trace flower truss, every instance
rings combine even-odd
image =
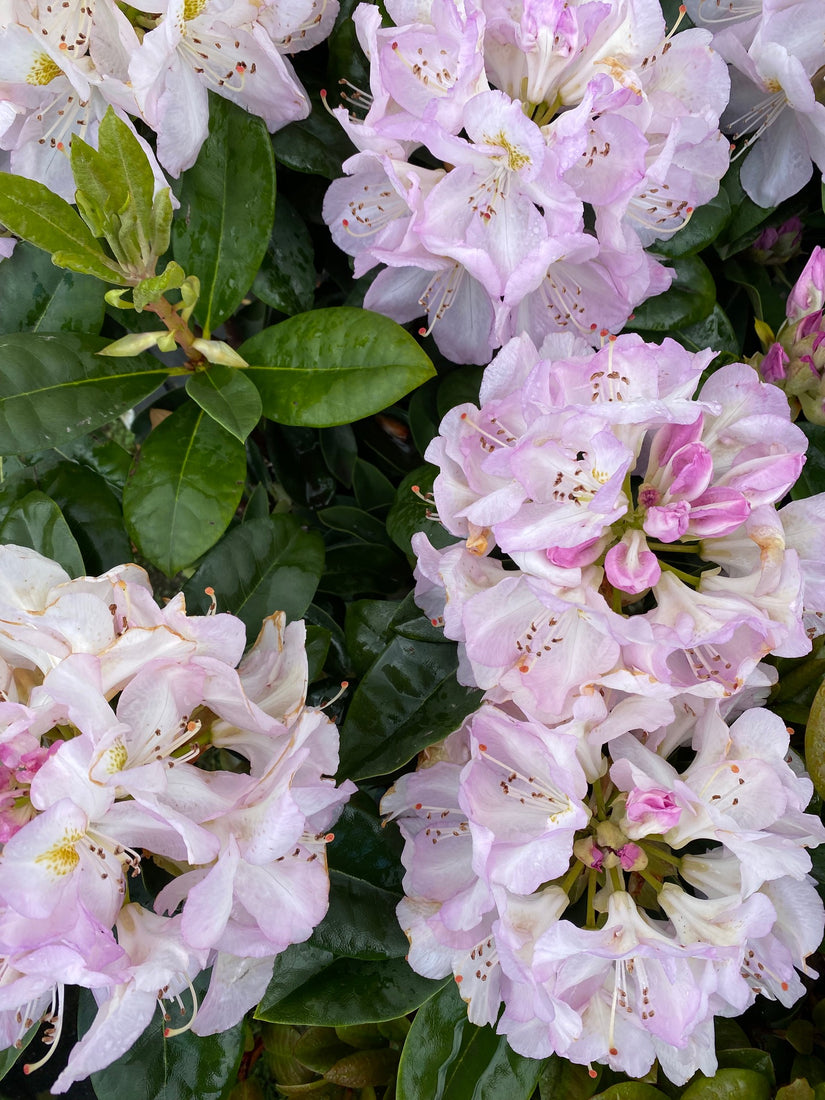
[[[681,229],[695,207],[715,196],[730,153],[717,125],[728,100],[729,82],[723,61],[710,48],[710,32],[698,29],[667,34],[658,0],[612,0],[608,3],[530,2],[506,6],[494,0],[407,2],[395,0],[387,5],[396,27],[382,27],[378,7],[361,3],[354,17],[360,41],[370,61],[370,94],[355,90],[349,101],[367,108],[365,115],[334,111],[360,151],[343,165],[348,176],[331,184],[323,211],[337,245],[354,256],[356,276],[385,263],[367,293],[365,305],[404,323],[425,314],[440,350],[455,362],[488,363],[493,349],[523,331],[539,344],[549,332],[572,332],[598,343],[600,329],[619,330],[639,302],[666,289],[673,274],[644,247]]]
[[[309,114],[309,100],[285,56],[313,45],[328,34],[338,9],[337,0],[310,0],[288,5],[277,0],[154,0],[121,6],[113,0],[86,0],[84,4],[45,5],[29,0],[6,0],[0,8],[0,148],[7,151],[9,170],[35,178],[71,201],[75,192],[67,154],[74,136],[80,136],[95,146],[98,123],[110,104],[122,118],[138,117],[157,133],[157,160],[174,177],[193,164],[208,131],[208,89],[262,117],[271,131]]]
[[[474,1023],[494,1023],[518,1052],[538,1058],[555,1052],[583,1065],[596,1061],[641,1077],[656,1058],[675,1083],[715,1069],[712,1017],[740,1014],[759,992],[790,1005],[803,991],[797,974],[822,937],[823,915],[805,849],[825,841],[819,818],[804,812],[814,790],[797,765],[783,721],[762,708],[773,674],[765,655],[802,656],[822,629],[823,594],[814,546],[822,544],[822,498],[776,507],[800,473],[807,440],[791,421],[786,398],[744,363],[722,367],[695,393],[712,352],[692,354],[671,340],[653,346],[632,335],[614,337],[598,352],[568,336],[548,337],[539,353],[524,334],[508,343],[485,371],[479,407],[462,404],[448,413],[425,456],[439,467],[433,498],[439,521],[460,541],[437,551],[423,534],[415,536],[419,603],[460,647],[459,679],[486,690],[482,708],[385,796],[383,810],[399,820],[405,840],[406,894],[398,914],[411,939],[411,965],[429,977],[454,972]]]
[[[812,177],[814,163],[821,171],[825,168],[825,8],[816,0],[686,0],[693,21],[714,32],[713,46],[731,66],[731,101],[723,121],[738,147],[737,155],[747,153],[741,169],[741,182],[748,195],[762,207],[774,206],[799,192]]]
[[[57,564],[24,547],[0,546],[0,833],[4,847],[0,856],[0,1029],[4,1047],[15,1045],[38,1018],[50,1019],[52,1044],[59,1036],[65,985],[79,985],[93,990],[99,1012],[52,1088],[56,1093],[109,1064],[132,1046],[160,1006],[191,990],[192,1011],[178,1029],[205,1035],[231,1028],[260,998],[271,976],[272,959],[288,945],[306,940],[326,912],[329,886],[325,853],[330,827],[354,787],[331,780],[338,763],[338,730],[320,710],[305,705],[307,674],[303,623],[285,624],[281,612],[266,620],[257,641],[242,660],[246,630],[232,615],[188,616],[181,595],[159,609],[142,570],[127,564],[99,577],[71,580]],[[170,879],[150,911],[130,898],[129,881],[153,857]],[[200,971],[212,966],[212,982],[200,1007],[191,984]],[[219,749],[228,749],[240,767],[230,771],[220,767]]]

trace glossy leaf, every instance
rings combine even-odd
[[[726,1068],[718,1070],[713,1078],[700,1077],[687,1087],[682,1094],[682,1100],[769,1100],[772,1091],[769,1081],[760,1073],[747,1069]]]
[[[459,995],[454,982],[450,980],[417,1014],[403,1049],[397,1078],[397,1100],[472,1100],[483,1095],[484,1100],[529,1100],[542,1072],[543,1062],[523,1057],[512,1050],[503,1036],[497,1036],[490,1026],[480,1028],[468,1022],[466,1005]]]
[[[346,958],[335,959],[332,953],[307,945],[293,945],[276,958],[271,982],[256,1012],[257,1018],[273,1022],[303,1025],[337,1026],[343,1024],[370,1023],[395,1019],[417,1009],[445,983],[418,976],[403,958],[368,961]]]
[[[649,1083],[634,1081],[613,1084],[605,1090],[594,1095],[593,1100],[666,1100],[668,1095]]]
[[[107,282],[125,286],[129,284],[118,272],[114,261],[107,256],[99,242],[74,208],[41,183],[23,176],[0,172],[0,222],[13,233],[51,254],[60,256],[54,260],[60,266],[95,276]]]
[[[270,140],[264,121],[214,93],[210,98],[209,134],[194,165],[183,176],[177,193],[181,206],[173,222],[172,245],[174,257],[189,275],[198,276],[202,290],[194,314],[207,335],[234,312],[252,284],[266,249],[275,209],[275,169]]]
[[[318,533],[305,531],[292,515],[275,514],[265,519],[251,520],[233,529],[204,559],[184,589],[188,606],[193,610],[205,611],[209,602],[204,596],[204,589],[209,586],[214,589],[219,608],[237,615],[245,623],[250,641],[257,636],[264,618],[279,610],[284,611],[289,621],[301,618],[313,598],[324,563],[324,543]]]
[[[186,385],[187,394],[218,423],[243,443],[258,423],[262,409],[260,396],[254,385],[241,370],[220,364],[214,364],[207,370],[198,372],[190,376]]]
[[[715,305],[716,293],[714,280],[706,265],[698,257],[688,256],[675,259],[667,265],[675,270],[676,276],[671,286],[666,292],[649,299],[636,308],[632,328],[660,333],[694,324],[709,315]]]
[[[392,622],[400,607],[400,601],[370,600],[359,600],[351,603],[346,607],[345,632],[347,647],[355,676],[363,676],[386,647],[392,635]]]
[[[395,544],[408,556],[413,556],[411,537],[418,532],[424,532],[435,547],[440,549],[456,542],[456,538],[438,522],[434,501],[428,504],[421,497],[432,493],[434,480],[438,472],[437,467],[427,464],[413,471],[405,477],[397,489],[394,502],[387,517],[387,532]]]
[[[820,797],[825,797],[825,680],[816,692],[810,711],[805,733],[805,756],[806,768]]]
[[[724,189],[720,189],[716,196],[708,202],[695,210],[686,224],[675,233],[665,239],[655,241],[651,246],[651,251],[670,258],[692,255],[714,242],[730,220],[733,213],[728,195]]]
[[[339,307],[301,314],[264,330],[241,346],[239,352],[251,365],[248,374],[261,393],[265,415],[284,424],[324,427],[351,422],[379,411],[417,387],[435,372],[430,360],[407,332],[387,317],[368,311]]]
[[[16,454],[39,451],[66,443],[114,419],[150,394],[168,376],[167,368],[150,356],[109,357],[96,354],[108,341],[97,337],[66,333],[55,335],[21,333],[0,336],[0,441],[0,454]]]
[[[327,848],[329,867],[355,876],[400,896],[403,871],[400,861],[402,842],[397,830],[385,828],[374,802],[363,792],[356,792],[348,801],[335,824],[335,841]]]
[[[801,499],[825,491],[825,426],[812,424],[804,421],[798,425],[805,433],[809,441],[806,456],[806,460],[798,479],[791,491],[791,496],[795,499]]]
[[[325,571],[318,589],[347,601],[368,596],[391,596],[408,587],[411,579],[408,565],[395,549],[381,543],[351,542],[347,544],[332,547],[327,550]]]
[[[61,269],[53,265],[48,254],[26,242],[19,242],[11,257],[0,263],[0,301],[2,305],[0,325],[5,333],[70,331],[96,334],[102,326],[105,306],[104,295],[105,289],[97,279]]]
[[[86,569],[90,574],[97,575],[131,559],[132,551],[124,525],[120,503],[102,476],[88,467],[75,462],[61,462],[41,478],[42,488],[59,506],[81,552]]]
[[[361,509],[346,505],[334,505],[327,508],[320,509],[317,514],[321,522],[330,529],[351,535],[363,542],[384,543],[390,543],[385,526],[381,521]]]
[[[341,774],[357,780],[392,772],[410,760],[422,749],[448,735],[479,705],[482,692],[463,687],[456,681],[457,653],[452,645],[396,636],[373,664],[360,683],[348,711],[341,733]]]
[[[362,1089],[371,1086],[385,1085],[394,1079],[399,1057],[399,1052],[388,1047],[358,1051],[347,1055],[334,1064],[325,1074],[325,1080],[347,1088]]]
[[[92,1074],[91,1080],[97,1100],[225,1100],[235,1081],[243,1050],[244,1021],[217,1035],[199,1037],[188,1031],[165,1039],[163,1032],[167,1024],[159,1009],[142,1035],[128,1051],[105,1069]],[[90,1023],[94,1010],[94,1002],[87,996],[81,1007],[81,1028]],[[206,990],[206,979],[202,976],[195,980],[195,988],[201,998]],[[184,996],[187,1007],[190,1002],[187,992]]]
[[[602,1066],[591,1067],[595,1076],[591,1077],[588,1067],[570,1062],[566,1059],[553,1054],[544,1064],[539,1081],[540,1100],[589,1100],[598,1090],[603,1070]]]
[[[268,305],[290,316],[311,309],[315,293],[316,275],[313,244],[305,223],[293,206],[280,194],[276,202],[274,223],[268,244],[252,287],[253,292]]]
[[[330,870],[330,901],[328,913],[314,931],[310,941],[313,945],[332,952],[335,956],[371,960],[403,958],[409,950],[409,944],[397,921],[395,912],[400,896],[340,871]]]
[[[123,496],[124,515],[130,536],[143,555],[171,577],[206,552],[224,533],[238,505],[245,481],[246,465],[243,445],[193,403],[186,403],[168,417],[152,432],[143,445],[135,471],[126,485]]]
[[[359,506],[366,510],[381,510],[391,505],[395,497],[395,491],[394,487],[387,477],[375,466],[361,458],[357,458],[354,463],[352,475],[352,487]]]
[[[136,223],[147,239],[151,241],[153,199],[155,188],[155,179],[148,156],[131,127],[119,117],[110,105],[101,121],[98,133],[98,153],[105,160],[108,171],[104,182],[107,187],[112,187],[114,177],[128,194],[131,211]],[[76,154],[74,141],[72,147],[72,158]]]
[[[272,136],[272,143],[277,161],[298,172],[319,175],[331,180],[341,175],[341,163],[355,152],[355,150],[339,123],[324,110],[320,95],[313,90],[311,114],[306,118],[289,124]]]
[[[73,577],[84,575],[85,569],[79,547],[59,507],[52,499],[42,492],[36,490],[27,494],[10,512],[0,526],[0,544],[15,544],[29,547],[56,561]]]

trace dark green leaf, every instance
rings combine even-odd
[[[341,163],[355,151],[339,122],[324,110],[320,97],[313,95],[313,109],[308,118],[291,123],[272,136],[272,143],[276,159],[281,163],[297,172],[308,173],[334,179],[341,175]]]
[[[667,1095],[651,1084],[642,1082],[620,1082],[593,1096],[593,1100],[667,1100]]]
[[[384,828],[375,805],[364,792],[356,792],[345,806],[335,825],[335,839],[327,849],[330,867],[360,878],[391,892],[400,894],[403,871],[400,861],[402,842],[397,830]]]
[[[650,246],[652,251],[664,256],[673,258],[695,254],[716,240],[732,216],[730,201],[726,191],[722,188],[716,196],[707,203],[695,210],[686,225],[666,239],[656,241]]]
[[[0,543],[27,546],[56,561],[73,577],[84,575],[85,569],[79,547],[58,505],[44,493],[36,490],[27,494],[8,514],[0,527]]]
[[[324,543],[318,533],[304,531],[292,515],[276,514],[265,519],[251,520],[233,529],[204,559],[184,589],[188,606],[204,611],[208,603],[203,594],[208,585],[214,589],[219,607],[240,617],[246,625],[249,639],[254,639],[260,631],[263,619],[277,611],[284,611],[288,619],[294,620],[302,617],[313,597],[324,563]]]
[[[149,436],[143,445],[136,469],[124,488],[123,509],[129,534],[142,553],[170,577],[195,561],[221,537],[233,517],[242,493],[246,471],[244,446],[193,403],[187,402],[165,419]]]
[[[757,319],[766,322],[775,332],[785,319],[785,309],[783,300],[776,290],[765,267],[753,264],[744,264],[736,260],[729,260],[725,265],[725,276],[732,282],[742,285],[745,289]]]
[[[0,173],[0,222],[16,235],[51,254],[59,254],[63,261],[58,264],[86,274],[94,275],[107,282],[125,286],[129,284],[118,272],[114,261],[105,254],[101,245],[73,207],[43,184],[19,175]]]
[[[244,1022],[240,1022],[224,1032],[204,1038],[194,1035],[190,1030],[166,1039],[163,1031],[168,1025],[159,1009],[141,1036],[128,1051],[108,1067],[93,1074],[91,1078],[97,1100],[225,1100],[234,1084],[243,1051]],[[81,1029],[90,1023],[94,1010],[94,1001],[88,996],[81,1006]],[[206,979],[202,974],[195,982],[195,990],[201,998],[206,988]],[[189,1005],[189,993],[182,995]],[[175,1004],[169,1010],[178,1013]]]
[[[0,454],[19,454],[61,445],[111,421],[150,394],[167,377],[168,369],[151,356],[123,357],[102,356],[95,354],[108,342],[97,337],[66,333],[55,335],[21,333],[0,336],[0,360],[4,366],[0,374]]]
[[[306,638],[305,649],[307,657],[308,671],[308,683],[312,683],[320,677],[331,644],[331,632],[323,627],[308,625],[306,629]]]
[[[391,505],[395,497],[395,488],[387,477],[375,466],[357,457],[354,464],[352,478],[353,491],[360,507],[368,511],[383,509]]]
[[[512,1050],[503,1036],[497,1036],[491,1027],[480,1028],[468,1022],[466,1005],[459,995],[454,982],[450,982],[418,1011],[403,1049],[397,1078],[397,1099],[403,1100],[473,1100],[481,1096],[486,1100],[528,1100],[536,1087],[544,1062],[523,1057]]]
[[[720,1068],[746,1069],[755,1071],[767,1078],[771,1086],[775,1086],[775,1072],[772,1059],[766,1051],[750,1047],[740,1047],[718,1052],[718,1064]],[[811,1026],[809,1021],[805,1021]]]
[[[427,464],[413,471],[405,477],[397,489],[395,499],[387,517],[387,533],[400,549],[409,556],[413,555],[411,539],[415,533],[424,532],[435,547],[440,549],[455,542],[456,538],[437,521],[434,499],[429,505],[421,497],[432,493],[434,480],[439,471],[436,467]],[[412,491],[415,486],[419,492]]]
[[[456,681],[457,653],[453,646],[396,636],[363,678],[350,705],[341,734],[341,773],[356,780],[389,773],[405,764],[424,748],[448,735],[479,705],[482,692],[463,687]]]
[[[391,634],[390,628],[393,618],[400,606],[399,601],[360,600],[351,603],[346,607],[345,628],[346,643],[355,676],[363,676],[387,645]]]
[[[181,205],[173,223],[172,242],[174,258],[189,275],[198,275],[202,292],[194,313],[207,335],[235,311],[252,284],[264,254],[273,220],[275,199],[275,169],[270,140],[264,121],[224,98],[211,93],[209,134],[194,165],[184,174],[177,194]]]
[[[440,383],[437,396],[437,409],[439,418],[443,418],[449,410],[458,405],[468,403],[478,405],[480,385],[485,368],[474,366],[467,366],[451,373],[444,378]]]
[[[595,1076],[591,1077],[587,1067],[575,1064],[557,1055],[553,1055],[545,1062],[539,1081],[540,1100],[588,1100],[597,1092],[602,1072],[602,1066],[593,1067]]]
[[[682,1100],[769,1100],[772,1091],[768,1079],[761,1074],[749,1069],[719,1069],[712,1079],[701,1076],[685,1089],[682,1095]]]
[[[274,1022],[329,1026],[390,1020],[414,1011],[445,983],[424,978],[416,974],[402,958],[368,961],[346,958],[334,960],[332,954],[307,945],[295,945],[276,958],[272,980],[256,1013],[257,1018]],[[305,978],[296,983],[300,972]]]
[[[773,208],[763,208],[754,203],[745,193],[738,178],[742,161],[737,159],[731,165],[722,182],[722,187],[728,195],[732,213],[728,222],[716,243],[716,248],[721,258],[726,259],[747,247],[751,244],[755,236],[754,229],[772,214]]]
[[[254,385],[241,370],[220,364],[212,364],[208,370],[198,372],[190,376],[186,385],[187,394],[213,419],[243,443],[259,421],[262,410],[260,395]]]
[[[381,521],[361,509],[346,505],[335,505],[330,507],[319,510],[317,514],[323,524],[333,530],[352,535],[360,541],[390,544],[385,526]]]
[[[63,270],[52,264],[49,255],[27,242],[20,242],[11,257],[0,263],[0,324],[4,332],[46,332],[69,331],[96,334],[103,322],[105,304],[104,289],[97,279]]]
[[[361,542],[327,549],[325,572],[319,584],[319,589],[345,600],[350,600],[365,596],[393,596],[402,588],[408,588],[410,581],[408,566],[395,549],[382,544]]]
[[[693,324],[676,329],[671,335],[690,351],[695,352],[710,348],[718,354],[726,354],[729,359],[736,360],[742,358],[737,337],[729,319],[717,302],[707,317]]]
[[[352,485],[353,472],[357,459],[358,447],[354,432],[351,426],[347,424],[333,427],[319,431],[319,441],[324,460],[331,474],[349,489]]]
[[[330,1028],[312,1027],[302,1034],[293,1048],[293,1055],[301,1064],[317,1073],[323,1073],[347,1054],[351,1052],[351,1048],[339,1039],[334,1029]]]
[[[312,241],[304,221],[287,199],[280,195],[276,203],[274,224],[266,250],[252,286],[253,293],[268,305],[290,316],[312,308],[317,278]]]
[[[132,551],[124,526],[120,504],[102,476],[86,466],[73,462],[63,462],[48,471],[41,479],[41,487],[60,507],[81,552],[86,569],[90,574],[97,575],[131,559]]]
[[[239,353],[251,366],[247,373],[262,395],[264,415],[285,424],[322,427],[351,422],[379,411],[418,386],[435,372],[430,360],[408,333],[387,317],[368,311],[339,307],[301,314],[263,331],[240,346]]]
[[[716,293],[713,277],[707,267],[698,257],[688,256],[675,259],[668,265],[676,271],[676,277],[667,291],[648,300],[636,308],[632,328],[656,332],[664,332],[694,324],[707,317],[715,305]]]
[[[332,952],[335,956],[371,960],[405,957],[409,949],[409,944],[396,919],[395,910],[400,897],[362,879],[334,870],[330,870],[330,901],[328,913],[314,931],[310,941],[313,945]]]
[[[803,421],[799,423],[799,427],[803,430],[808,438],[809,442],[805,463],[797,481],[791,490],[791,494],[794,499],[802,499],[825,491],[825,426],[817,425]]]

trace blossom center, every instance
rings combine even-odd
[[[46,85],[63,73],[61,69],[47,54],[41,52],[34,55],[31,67],[26,76],[26,83],[33,85],[42,86]]]

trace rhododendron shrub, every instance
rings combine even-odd
[[[822,1086],[825,739],[825,448],[822,90],[825,55],[821,0],[387,0],[85,0],[81,3],[0,0],[0,1095],[33,1100],[50,1092],[79,1100],[272,1100],[313,1094],[331,1100],[815,1100]]]

